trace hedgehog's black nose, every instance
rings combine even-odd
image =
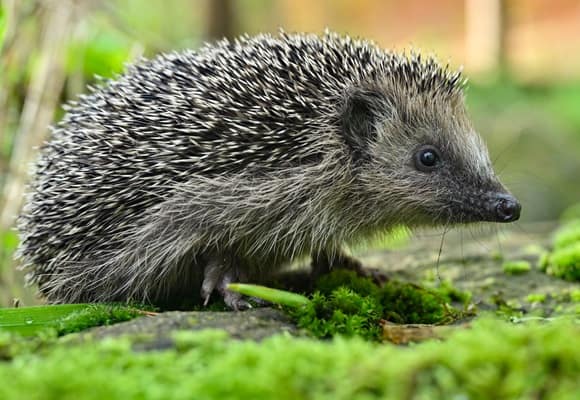
[[[520,216],[521,206],[519,202],[512,196],[507,194],[496,194],[494,202],[494,208],[496,216],[498,222],[510,222],[518,220]]]

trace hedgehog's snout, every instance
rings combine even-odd
[[[497,193],[491,197],[489,202],[488,211],[490,213],[490,217],[494,219],[495,222],[512,222],[519,219],[521,210],[521,205],[513,195],[502,193]]]
[[[453,221],[462,223],[479,222],[494,222],[503,223],[514,222],[520,218],[521,210],[521,205],[517,199],[508,192],[501,190],[483,191],[478,191],[472,192],[462,200],[456,199],[448,204],[447,211],[448,222]]]

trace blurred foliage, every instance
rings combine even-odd
[[[578,156],[580,149],[580,94],[580,82],[571,82],[567,84],[531,83],[518,83],[515,77],[508,78],[504,77],[486,85],[474,82],[469,85],[467,92],[467,103],[476,128],[483,136],[487,143],[498,174],[506,185],[519,198],[523,205],[522,221],[552,220],[557,219],[564,209],[577,202],[580,197],[580,185],[576,184],[580,170],[580,160]]]
[[[92,79],[94,75],[105,77],[109,77],[116,73],[121,72],[125,63],[130,59],[131,42],[125,37],[117,32],[98,32],[89,40],[72,40],[67,50],[66,70],[69,74],[78,73],[87,79]]]
[[[511,78],[506,76],[488,84],[483,84],[476,81],[471,83],[467,90],[467,99],[473,115],[489,118],[494,115],[510,112],[524,112],[532,115],[538,112],[549,119],[560,123],[564,133],[573,133],[576,144],[580,146],[580,115],[578,111],[580,104],[580,82],[570,82],[565,85],[558,83],[554,84],[544,83],[518,83],[517,78],[513,76]]]

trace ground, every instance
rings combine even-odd
[[[243,398],[345,398],[423,398],[427,399],[466,398],[538,398],[573,399],[580,395],[580,350],[573,339],[579,335],[579,285],[545,273],[542,260],[553,245],[555,224],[502,227],[501,232],[459,231],[447,233],[441,250],[441,234],[436,232],[423,232],[413,236],[403,249],[359,252],[358,256],[367,267],[381,268],[391,279],[413,282],[422,287],[447,287],[471,293],[464,318],[444,327],[428,325],[393,325],[398,329],[417,331],[408,337],[422,343],[411,345],[370,342],[357,338],[314,339],[307,330],[297,328],[287,310],[274,306],[241,312],[211,311],[146,313],[140,317],[113,325],[96,327],[60,337],[52,331],[27,339],[0,333],[0,367],[0,398]],[[382,320],[383,337],[393,337],[392,324]]]
[[[580,289],[580,285],[548,275],[539,268],[539,258],[551,246],[553,232],[557,224],[538,224],[486,232],[472,231],[468,229],[453,231],[446,234],[440,256],[441,235],[438,231],[418,232],[402,250],[361,251],[358,255],[366,267],[381,269],[392,279],[411,282],[427,287],[437,287],[447,282],[457,289],[470,292],[472,296],[471,302],[480,312],[501,310],[512,317],[525,318],[553,317],[563,312],[574,314],[577,305],[567,298],[575,290]],[[259,339],[272,334],[282,332],[298,333],[297,329],[283,312],[272,308],[259,308],[241,313],[227,312],[176,312],[162,313],[154,317],[145,317],[111,326],[97,328],[88,332],[99,337],[118,336],[126,333],[145,332],[166,337],[176,330],[189,329],[219,328],[228,331],[232,337],[239,338]],[[528,261],[531,269],[518,274],[504,271],[504,265],[512,261]]]

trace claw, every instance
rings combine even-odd
[[[243,298],[243,296],[239,293],[231,291],[227,289],[228,284],[240,280],[240,274],[236,274],[235,272],[230,270],[223,275],[219,285],[217,289],[222,296],[226,305],[236,311],[245,310],[251,308],[251,304]]]
[[[204,278],[201,289],[201,298],[203,301],[203,306],[207,306],[209,303],[210,298],[211,294],[215,288],[216,284],[212,281],[210,281],[206,278]]]
[[[216,288],[220,281],[222,273],[223,268],[220,263],[214,261],[210,261],[206,266],[204,272],[204,277],[201,288],[200,292],[201,298],[203,301],[203,305],[207,306],[209,302],[211,294]]]
[[[222,297],[227,306],[232,309],[237,311],[252,308],[251,304],[243,298],[241,294],[227,290],[227,284],[244,280],[244,274],[235,267],[224,261],[212,260],[206,266],[204,272],[204,278],[201,287],[201,296],[204,306],[209,305],[210,296],[216,290]]]
[[[226,305],[236,311],[240,311],[245,310],[252,308],[250,303],[244,299],[242,295],[238,293],[232,292],[226,289],[222,294]]]

